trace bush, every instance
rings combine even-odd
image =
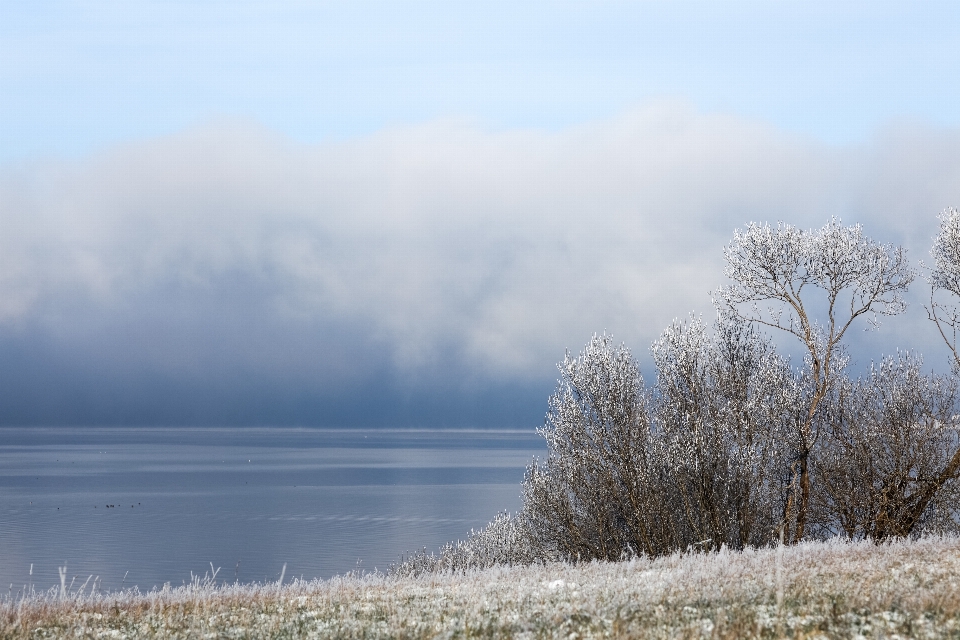
[[[547,440],[549,455],[543,463],[535,461],[528,469],[524,484],[524,517],[528,519],[531,544],[549,557],[616,560],[626,554],[664,555],[680,549],[758,546],[773,542],[784,508],[787,459],[797,447],[791,440],[802,409],[801,386],[770,343],[748,327],[722,315],[710,336],[700,320],[673,324],[651,348],[658,370],[657,385],[648,393],[636,363],[625,346],[614,346],[609,336],[595,336],[577,359],[567,356],[541,432]]]
[[[474,569],[482,569],[499,565],[526,565],[557,559],[544,556],[531,545],[530,524],[523,513],[514,516],[502,511],[484,528],[470,533],[466,539],[445,545],[435,554],[424,549],[400,560],[389,569],[389,575],[408,577],[427,573],[450,572],[463,572]]]
[[[955,414],[958,386],[954,376],[923,375],[921,358],[908,354],[883,359],[867,376],[856,381],[844,380],[832,391],[822,417],[821,436],[814,459],[814,483],[816,511],[822,535],[840,532],[853,539],[868,538],[880,541],[888,538],[957,531],[957,509],[960,502],[958,436]]]
[[[530,522],[531,543],[543,556],[616,560],[625,552],[656,554],[666,551],[674,537],[669,521],[662,520],[658,490],[662,483],[660,457],[650,428],[648,402],[638,366],[625,346],[614,346],[610,336],[595,336],[577,358],[567,355],[559,367],[562,376],[550,400],[544,426],[538,432],[546,438],[549,454],[544,462],[535,461],[528,467],[523,487],[524,515]]]
[[[716,322],[712,336],[700,320],[673,324],[652,347],[658,375],[653,404],[654,435],[662,452],[663,481],[657,491],[662,497],[664,516],[672,519],[679,534],[671,547],[676,550],[698,542],[701,548],[763,546],[773,541],[784,512],[789,461],[797,450],[795,423],[802,418],[802,388],[786,361],[777,354],[773,346],[750,327],[724,315]]]

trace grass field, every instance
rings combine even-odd
[[[149,592],[92,593],[58,586],[48,591],[11,593],[0,604],[0,638],[443,638],[464,637],[547,638],[699,638],[791,637],[802,638],[960,638],[960,538],[932,538],[885,544],[828,542],[742,552],[694,553],[621,562],[495,568],[465,573],[398,578],[382,575],[348,576],[322,581],[294,581],[288,584],[230,585],[197,578],[189,585]]]

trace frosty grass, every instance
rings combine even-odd
[[[57,586],[48,591],[12,590],[0,603],[0,638],[444,638],[461,637],[560,638],[640,637],[644,638],[745,637],[847,638],[960,638],[960,538],[928,538],[883,544],[832,542],[805,543],[797,546],[735,552],[677,554],[659,559],[638,558],[623,562],[500,567],[457,574],[435,574],[399,578],[380,574],[343,576],[325,580],[245,585],[217,583],[208,576],[180,587],[141,592],[136,589],[108,593]]]

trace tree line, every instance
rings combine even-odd
[[[933,265],[923,268],[931,294],[926,309],[952,356],[951,374],[924,373],[922,357],[904,351],[882,358],[856,380],[848,376],[844,339],[851,328],[863,323],[876,328],[880,318],[905,311],[904,294],[917,276],[902,247],[879,243],[864,235],[862,228],[832,220],[820,229],[805,230],[786,224],[750,224],[724,249],[726,285],[714,293],[717,319],[709,326],[697,317],[674,321],[651,346],[657,379],[647,386],[629,349],[606,335],[595,336],[577,356],[567,354],[540,433],[546,440],[549,455],[528,465],[522,487],[523,508],[516,514],[501,514],[485,528],[435,554],[418,553],[395,567],[399,573],[557,560],[615,560],[635,554],[658,556],[684,550],[737,549],[836,536],[874,540],[960,531],[960,417],[957,410],[960,363],[956,341],[960,315],[960,209],[947,209],[939,215],[940,227],[931,251]],[[803,362],[797,367],[777,352],[770,335],[779,331],[802,344]]]

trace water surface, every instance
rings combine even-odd
[[[208,428],[0,428],[0,585],[15,592],[29,583],[44,589],[59,583],[58,567],[67,566],[68,580],[97,576],[102,589],[138,586],[143,589],[168,583],[178,585],[219,567],[218,580],[243,582],[277,580],[286,563],[286,576],[325,577],[355,569],[383,569],[405,552],[424,547],[432,550],[485,524],[500,510],[517,510],[524,467],[534,455],[544,455],[542,439],[530,431],[348,430],[261,428],[214,429]]]

